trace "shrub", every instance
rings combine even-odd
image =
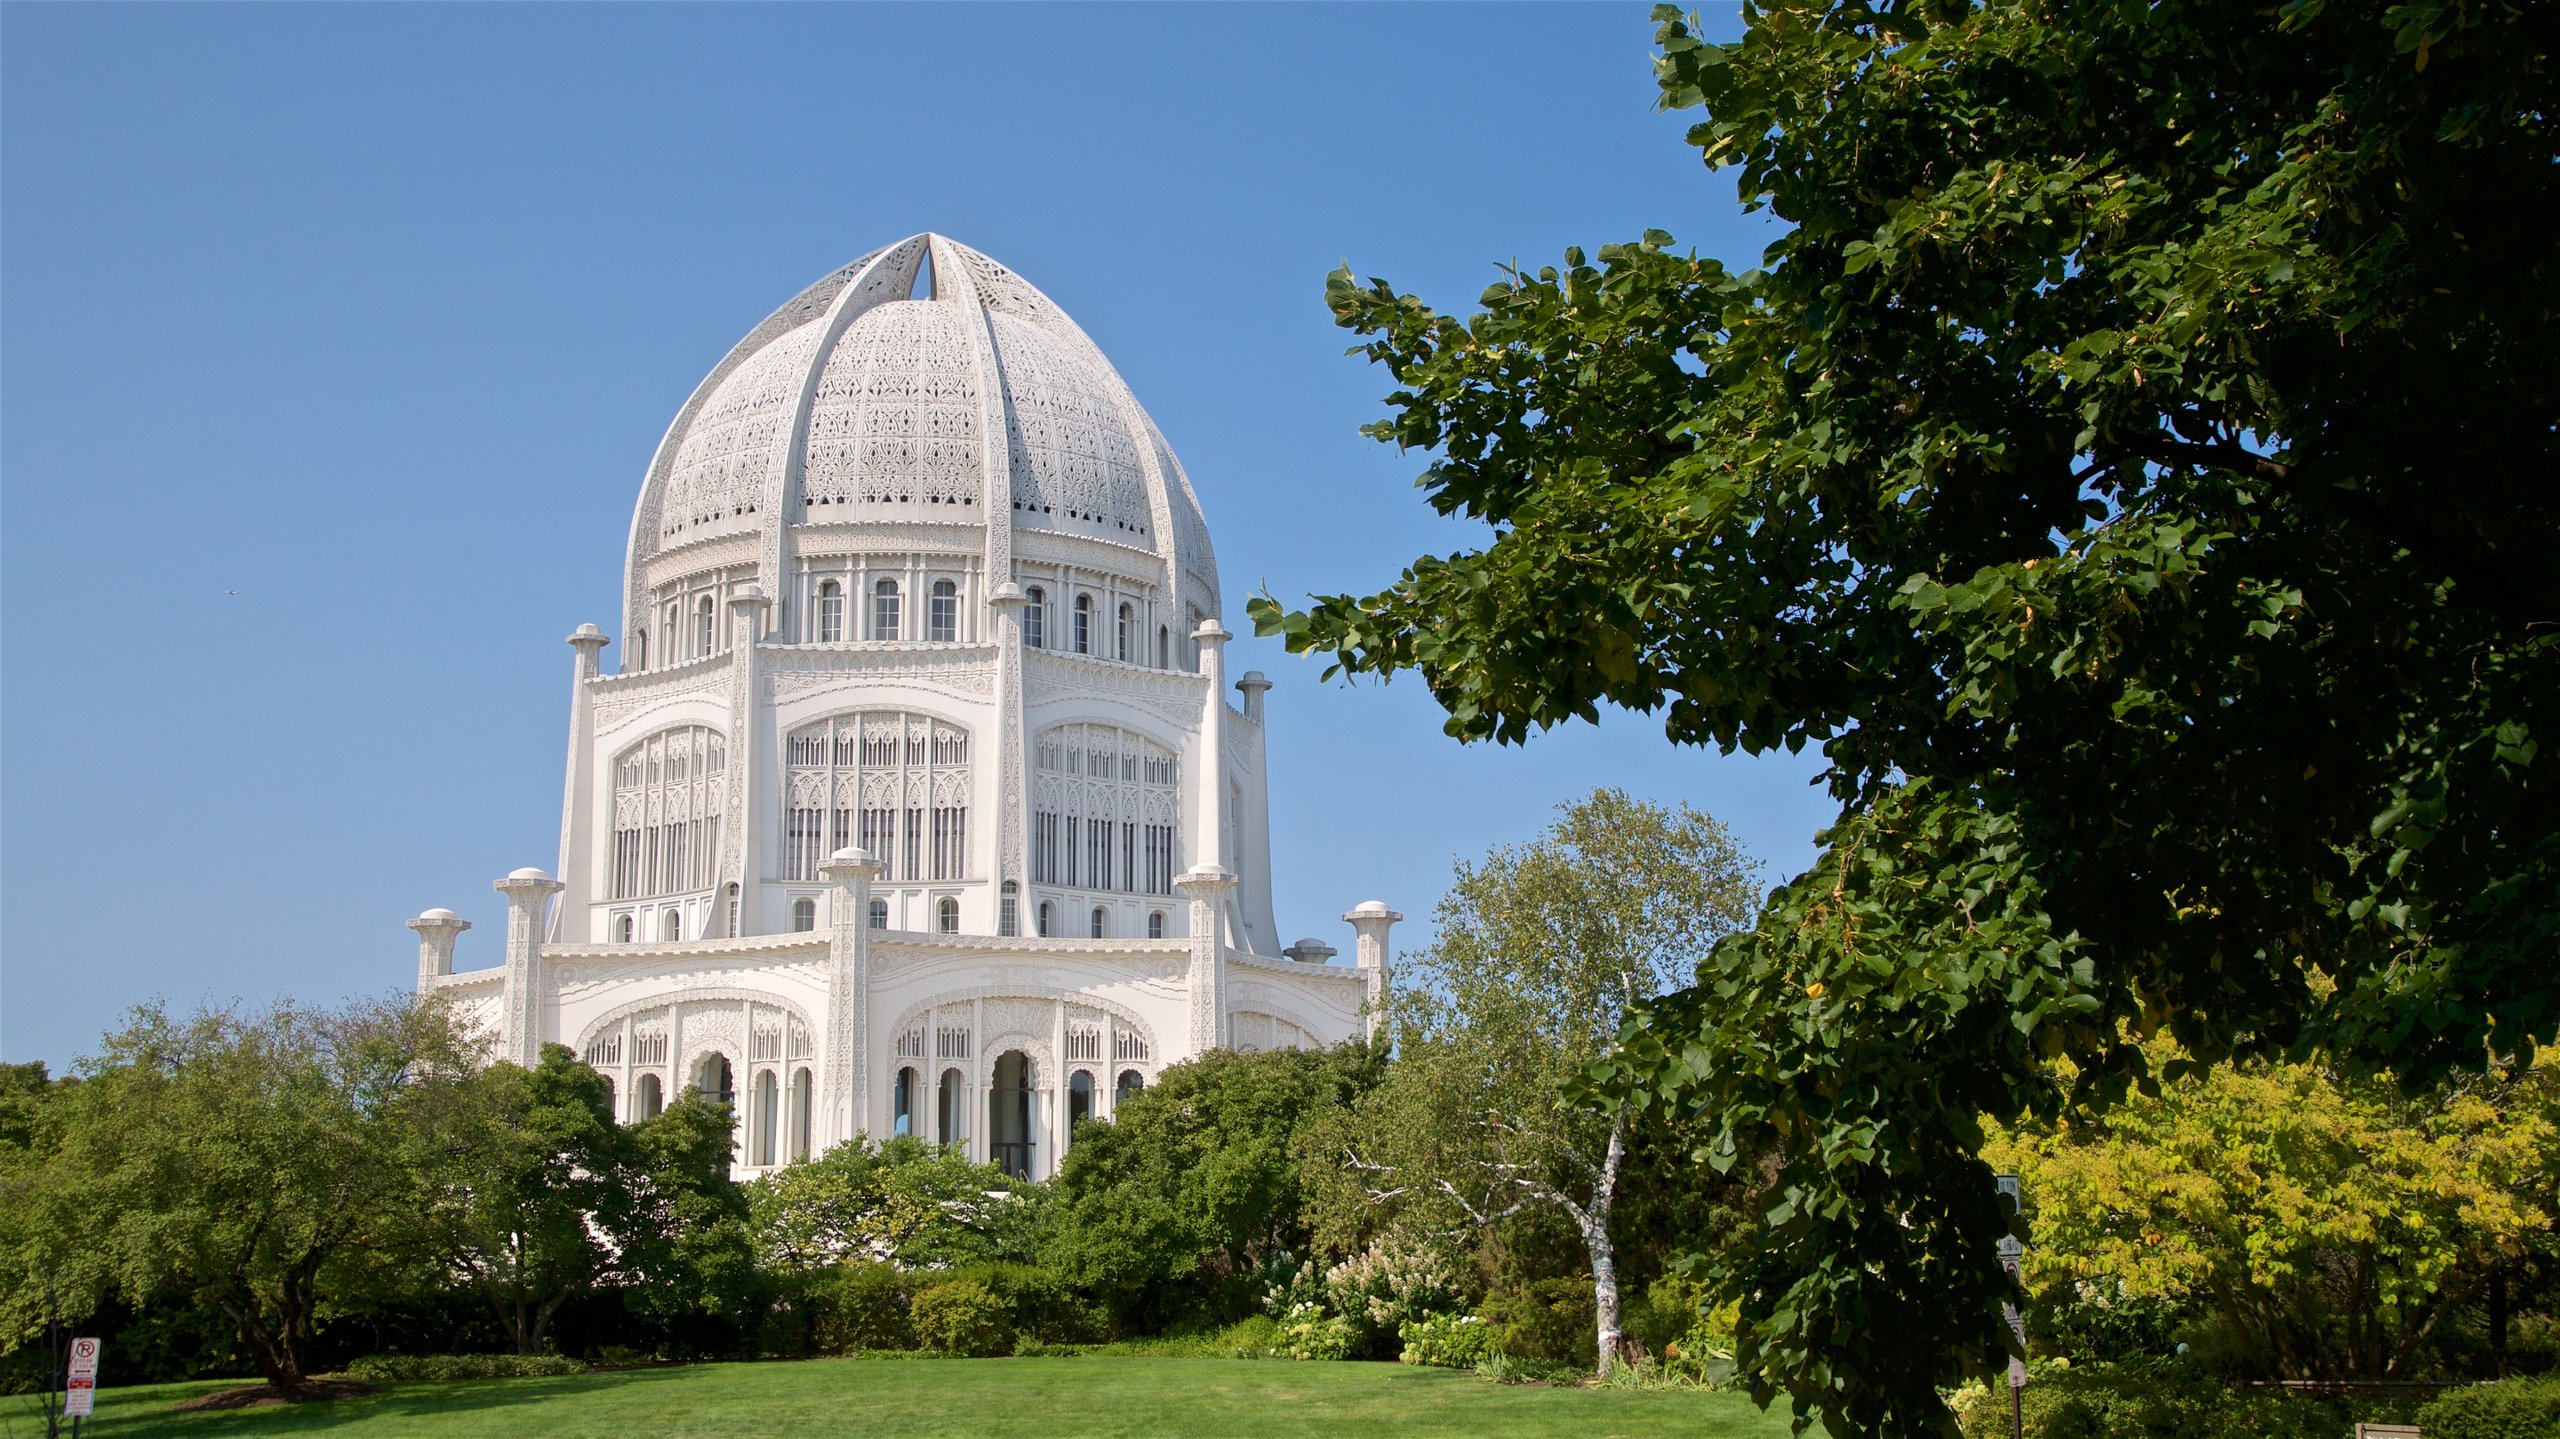
[[[910,1316],[909,1280],[889,1264],[856,1262],[840,1266],[810,1286],[814,1323],[813,1343],[821,1353],[843,1354],[856,1351],[912,1348],[918,1341]]]
[[[1463,1309],[1466,1299],[1454,1269],[1440,1257],[1426,1250],[1405,1250],[1376,1244],[1326,1271],[1322,1285],[1324,1307],[1350,1324],[1360,1357],[1387,1357],[1404,1325],[1434,1315]]]
[[[1578,1384],[1585,1375],[1585,1369],[1573,1364],[1533,1359],[1520,1359],[1497,1351],[1487,1356],[1477,1367],[1477,1372],[1487,1378],[1506,1384],[1544,1383],[1566,1385]]]
[[[1100,1310],[1056,1272],[1030,1264],[995,1263],[969,1266],[952,1276],[976,1279],[1006,1305],[1011,1327],[1019,1333],[1050,1345],[1078,1345],[1095,1343],[1109,1338],[1107,1321]]]
[[[1485,1319],[1497,1328],[1495,1347],[1514,1361],[1554,1365],[1577,1365],[1586,1372],[1596,1367],[1597,1353],[1595,1302],[1590,1282],[1578,1279],[1548,1279],[1494,1295],[1483,1309]]]
[[[1220,1330],[1179,1330],[1153,1337],[1123,1340],[1101,1347],[1100,1352],[1116,1355],[1170,1358],[1228,1358],[1257,1359],[1273,1357],[1280,1326],[1268,1316],[1254,1316]]]
[[[470,1354],[462,1355],[376,1355],[354,1360],[343,1371],[351,1378],[371,1382],[447,1381],[572,1375],[583,1372],[586,1366],[577,1360],[557,1355]]]
[[[924,1345],[953,1354],[981,1357],[1010,1353],[1016,1339],[1010,1305],[978,1277],[943,1278],[919,1289],[911,1301],[909,1314],[916,1336]]]
[[[1462,1369],[1475,1368],[1494,1353],[1495,1328],[1476,1315],[1440,1314],[1404,1322],[1399,1332],[1402,1347],[1400,1357],[1403,1363]]]
[[[2420,1408],[2415,1419],[2426,1439],[2546,1439],[2560,1432],[2560,1376],[2487,1382],[2447,1393]]]
[[[1320,1307],[1310,1304],[1300,1304],[1278,1320],[1271,1351],[1276,1356],[1299,1360],[1338,1360],[1351,1358],[1359,1345],[1361,1337],[1354,1326],[1342,1318],[1324,1313]]]
[[[2234,1390],[2194,1366],[2168,1361],[2132,1361],[2076,1367],[2034,1365],[2022,1399],[2026,1439],[2334,1439],[2351,1432],[2357,1416],[2346,1401],[2334,1397],[2271,1391]],[[2005,1381],[1972,1387],[1958,1393],[1953,1406],[1967,1439],[2007,1439],[2011,1432],[2010,1398]]]

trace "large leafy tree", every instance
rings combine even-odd
[[[47,1245],[92,1259],[73,1279],[108,1284],[135,1305],[170,1297],[220,1308],[267,1379],[282,1388],[300,1388],[315,1328],[333,1312],[366,1302],[426,1255],[429,1245],[423,1198],[407,1158],[406,1101],[420,1072],[461,1068],[468,1049],[442,1008],[388,1000],[323,1012],[284,1005],[264,1011],[209,1009],[179,1020],[157,1006],[140,1007],[82,1068],[82,1081],[52,1098],[54,1146],[26,1191]]]
[[[860,1134],[813,1160],[791,1166],[756,1185],[750,1197],[759,1260],[770,1270],[798,1274],[863,1260],[929,1270],[994,1261],[1028,1262],[1034,1259],[1039,1210],[1030,1190],[995,1166],[973,1162],[957,1146],[933,1146],[914,1136],[899,1135],[878,1144]]]
[[[2048,1114],[2150,1082],[2140,1038],[2165,1031],[2195,1060],[2315,1046],[2416,1079],[2549,1039],[2560,1014],[2560,812],[2548,726],[2560,710],[2560,487],[2560,281],[2546,218],[2560,209],[2551,120],[2560,11],[2515,0],[2094,0],[2088,4],[1780,0],[1745,5],[1741,39],[1711,44],[1673,10],[1657,11],[1661,100],[1705,112],[1689,140],[1790,228],[1748,273],[1676,251],[1661,233],[1504,279],[1463,319],[1341,272],[1330,303],[1399,385],[1377,436],[1436,455],[1422,482],[1435,508],[1491,527],[1479,549],[1420,561],[1376,595],[1253,606],[1257,627],[1356,672],[1420,671],[1463,738],[1515,740],[1610,704],[1660,713],[1674,738],[1750,751],[1818,746],[1842,810],[1818,860],[1641,1029],[1614,1079],[1703,1116],[1716,1164],[1783,1156],[1761,1244],[1727,1279],[1743,1301],[1738,1360],[1754,1390],[1849,1433],[1923,1433],[1944,1424],[1937,1387],[1997,1362],[2003,1281],[1977,1117]]]
[[[1675,811],[1606,788],[1565,807],[1551,828],[1525,845],[1496,847],[1479,864],[1462,863],[1439,907],[1433,944],[1399,961],[1391,1011],[1397,1058],[1376,1090],[1319,1134],[1362,1221],[1436,1237],[1489,1234],[1533,1210],[1563,1219],[1581,1242],[1592,1289],[1597,1360],[1607,1370],[1623,1356],[1619,1209],[1639,1140],[1658,1137],[1661,1126],[1624,1091],[1576,1089],[1583,1068],[1608,1054],[1634,1007],[1679,985],[1701,952],[1748,921],[1756,907],[1755,867],[1723,825],[1685,805]]]
[[[431,1077],[408,1097],[414,1120],[409,1130],[421,1192],[433,1197],[425,1212],[444,1265],[479,1291],[523,1354],[541,1353],[558,1310],[613,1272],[634,1217],[633,1171],[626,1133],[614,1122],[609,1083],[562,1045],[548,1044],[534,1069],[503,1062]]]

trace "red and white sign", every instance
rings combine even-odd
[[[101,1347],[101,1341],[92,1336],[73,1339],[68,1369],[63,1413],[65,1417],[85,1417],[91,1415]]]

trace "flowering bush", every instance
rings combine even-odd
[[[1351,1324],[1339,1317],[1327,1314],[1317,1305],[1302,1302],[1278,1318],[1271,1348],[1273,1355],[1299,1360],[1338,1360],[1351,1358],[1359,1343],[1359,1336]]]
[[[1403,1363],[1462,1369],[1474,1368],[1491,1357],[1495,1350],[1493,1327],[1477,1316],[1469,1314],[1439,1314],[1403,1322],[1399,1329],[1402,1350],[1399,1357]]]
[[[1466,1308],[1466,1297],[1451,1265],[1430,1250],[1408,1250],[1376,1245],[1328,1269],[1323,1280],[1323,1303],[1353,1327],[1362,1352],[1383,1357],[1406,1323]]]

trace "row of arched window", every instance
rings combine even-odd
[[[988,1091],[988,1158],[1016,1178],[1030,1178],[1036,1137],[1031,1104],[1037,1089],[1028,1056],[1010,1050],[998,1058]],[[892,1088],[892,1133],[923,1138],[945,1146],[966,1141],[966,1079],[961,1068],[944,1068],[935,1084],[930,1129],[921,1110],[923,1077],[917,1068],[905,1065],[896,1072]],[[1077,1069],[1070,1075],[1067,1090],[1067,1116],[1070,1135],[1075,1124],[1094,1119],[1095,1080],[1091,1070]],[[1115,1086],[1115,1105],[1144,1089],[1144,1078],[1135,1068],[1120,1071]]]
[[[1093,595],[1076,594],[1069,608],[1063,647],[1078,655],[1105,654]],[[1145,659],[1134,604],[1121,602],[1112,623],[1107,654],[1124,663],[1143,663]],[[1049,600],[1045,587],[1036,585],[1027,588],[1022,620],[1023,641],[1029,648],[1050,648]],[[1168,626],[1157,626],[1154,663],[1157,668],[1172,667],[1172,637]]]
[[[921,628],[913,626],[905,612],[900,580],[884,577],[872,583],[866,615],[867,627],[864,637],[874,640],[920,639],[933,642],[956,641],[959,631],[958,584],[945,578],[929,583]],[[818,642],[837,642],[847,639],[846,590],[840,581],[829,579],[820,582],[817,589],[814,637]]]

